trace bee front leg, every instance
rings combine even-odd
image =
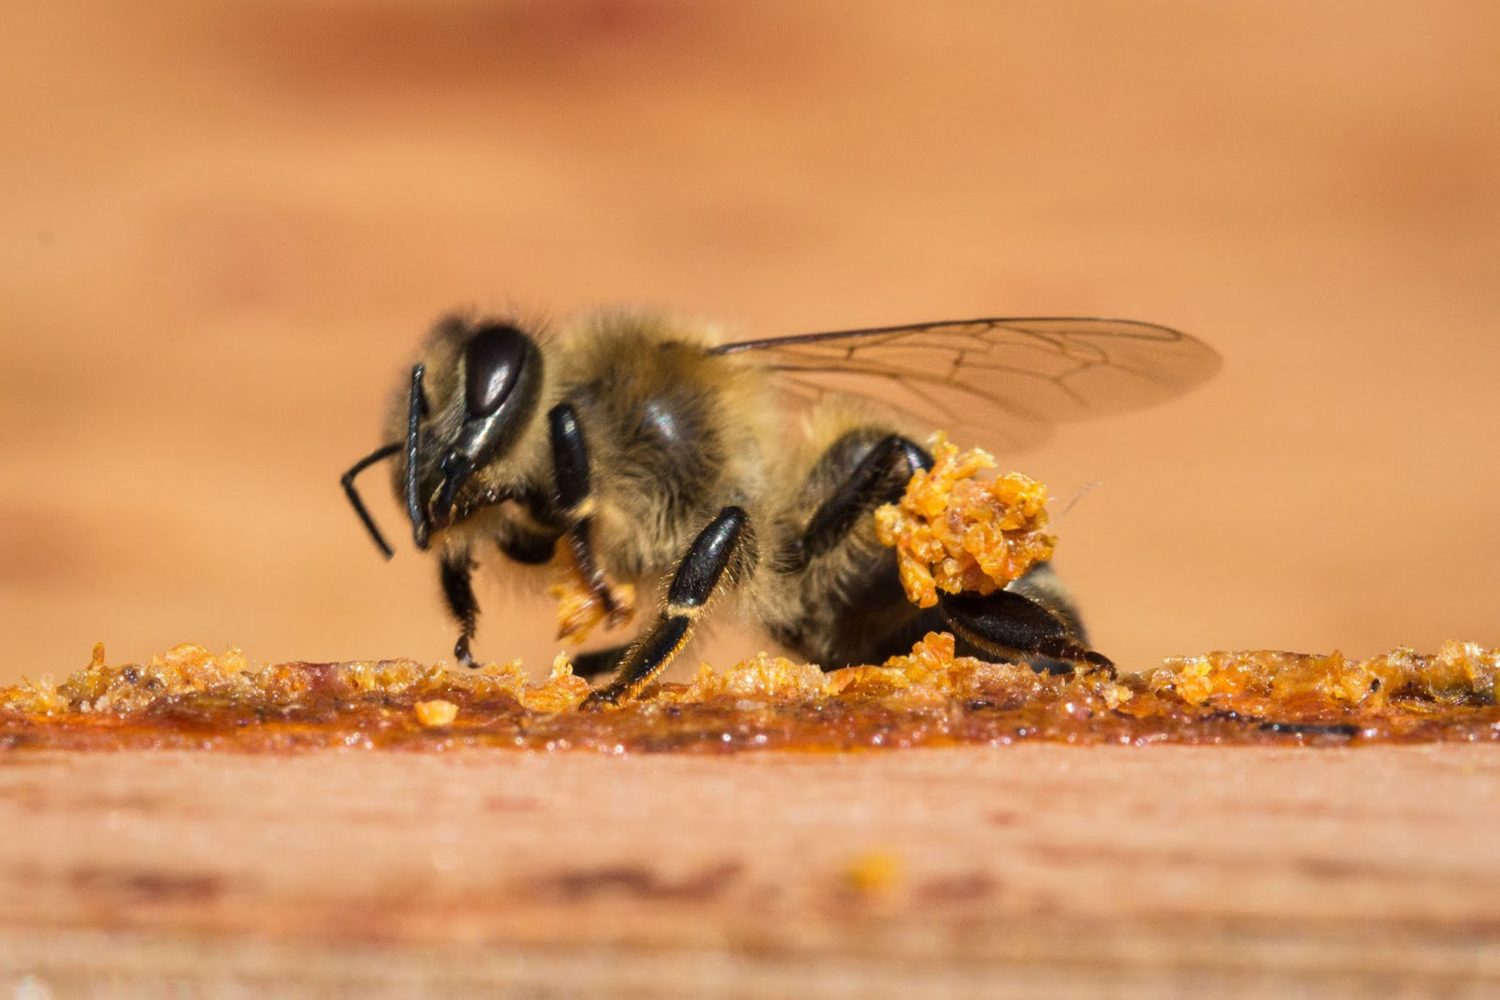
[[[619,674],[610,685],[593,693],[589,705],[612,704],[634,696],[669,664],[671,659],[688,641],[692,628],[727,570],[733,569],[733,577],[748,573],[754,558],[754,545],[747,514],[742,508],[731,506],[725,508],[697,537],[678,567],[668,590],[666,603],[657,620],[625,654]]]
[[[575,410],[569,403],[561,403],[548,412],[554,470],[554,485],[558,506],[567,523],[566,533],[577,566],[592,596],[605,611],[610,627],[620,624],[626,612],[616,600],[605,574],[595,560],[591,540],[591,527],[595,501],[591,490],[589,458],[585,438]]]
[[[988,595],[969,592],[939,595],[939,606],[943,616],[959,638],[986,654],[1001,659],[1046,657],[1103,670],[1113,676],[1115,669],[1111,660],[1082,643],[1064,621],[1039,603],[1014,591],[1000,590]]]
[[[472,668],[476,666],[471,655],[470,646],[477,627],[478,605],[472,587],[472,562],[467,552],[444,553],[440,566],[440,578],[444,595],[452,616],[460,624],[461,632],[455,645],[454,654],[459,663],[466,667]]]

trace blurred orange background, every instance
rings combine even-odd
[[[0,47],[0,210],[4,330],[0,449],[0,626],[5,680],[77,668],[102,639],[113,661],[142,658],[183,640],[242,647],[253,659],[446,658],[452,641],[429,560],[407,549],[384,565],[342,500],[337,475],[379,441],[380,411],[429,321],[455,304],[562,315],[600,304],[639,303],[726,321],[746,337],[971,315],[1104,314],[1155,320],[1194,332],[1224,353],[1224,372],[1189,398],[1143,414],[1063,428],[1045,447],[1001,459],[1044,480],[1062,500],[1100,481],[1060,522],[1059,567],[1078,592],[1098,647],[1135,669],[1168,654],[1226,647],[1342,648],[1357,655],[1458,637],[1499,645],[1500,535],[1494,441],[1500,419],[1500,6],[1487,2],[1095,2],[895,5],[612,2],[227,1],[12,5]],[[555,649],[548,605],[485,583],[478,653],[545,664]],[[405,540],[379,471],[365,481],[383,524]],[[728,632],[708,655],[753,650],[759,638]]]

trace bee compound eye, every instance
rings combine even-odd
[[[517,328],[501,325],[490,325],[482,328],[471,337],[465,350],[465,402],[469,418],[488,416],[496,412],[512,392],[520,378],[528,356],[529,338]]]

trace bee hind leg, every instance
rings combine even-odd
[[[1089,648],[1077,610],[1049,564],[1037,564],[1006,591],[987,599],[976,594],[944,596],[945,604],[921,612],[910,604],[899,581],[894,554],[874,541],[872,533],[854,530],[878,504],[898,500],[916,469],[930,469],[933,461],[925,449],[901,435],[855,428],[831,446],[813,469],[801,503],[816,505],[812,516],[776,549],[775,570],[801,576],[802,601],[785,619],[769,623],[772,634],[786,645],[830,669],[852,664],[876,662],[904,652],[927,631],[953,630],[960,655],[1026,662],[1039,671],[1067,673],[1081,662],[1102,670],[1109,660]]]
[[[988,595],[974,593],[940,594],[939,605],[942,615],[959,640],[988,656],[1004,660],[1024,660],[1051,670],[1050,660],[1104,671],[1113,676],[1115,669],[1111,660],[1088,647],[1064,618],[1037,600],[1013,590],[1000,590]]]
[[[615,703],[633,697],[667,666],[673,657],[688,642],[693,626],[728,570],[733,578],[747,574],[755,559],[753,537],[747,514],[741,507],[729,506],[724,508],[707,527],[701,531],[678,566],[669,588],[665,605],[654,624],[625,652],[617,678],[606,687],[594,692],[586,704],[594,706]]]
[[[910,477],[919,469],[930,469],[934,463],[931,455],[919,445],[898,434],[890,434],[875,443],[837,488],[815,511],[802,534],[780,561],[782,572],[796,572],[805,568],[814,559],[827,553],[843,541],[860,518],[880,504],[894,501],[900,497]]]

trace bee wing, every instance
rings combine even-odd
[[[1044,439],[1051,425],[1130,411],[1167,400],[1207,380],[1220,366],[1219,354],[1197,338],[1163,326],[1129,320],[1082,318],[989,318],[808,334],[728,343],[712,349],[717,354],[759,353],[768,368],[778,373],[782,389],[813,405],[832,392],[865,397],[907,413],[930,427],[994,446],[1016,448]]]

